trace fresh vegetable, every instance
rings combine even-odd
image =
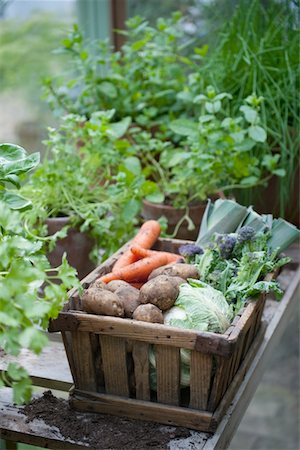
[[[158,268],[153,271],[149,276],[148,280],[150,280],[160,275],[165,275],[173,277],[179,277],[185,280],[188,278],[199,278],[199,274],[198,270],[194,264],[176,263],[172,263]]]
[[[148,303],[149,304],[144,304],[137,307],[133,314],[133,319],[152,323],[161,323],[161,325],[164,321],[163,314],[161,310],[156,306],[152,304]]]
[[[136,245],[132,245],[130,248],[131,252],[137,257],[139,258],[143,258],[157,254],[163,255],[161,254],[165,255],[167,259],[167,263],[170,263],[177,262],[184,259],[179,255],[174,253],[151,250],[143,248],[140,246]]]
[[[98,279],[97,282],[98,282],[105,286],[106,288],[112,292],[114,292],[119,289],[122,288],[126,287],[130,287],[130,284],[125,281],[121,280],[113,280],[108,283],[107,284],[102,281]]]
[[[248,226],[239,229],[236,233],[222,234],[215,233],[214,239],[205,249],[203,255],[196,255],[195,259],[200,275],[201,282],[207,283],[224,294],[228,303],[233,305],[235,314],[248,298],[261,292],[268,292],[272,289],[279,298],[281,291],[276,281],[265,281],[264,277],[288,262],[290,258],[277,258],[277,250],[271,251],[268,247],[268,241],[271,235],[271,230],[255,233],[254,229]]]
[[[164,323],[173,326],[190,329],[196,329],[202,331],[210,331],[219,333],[223,333],[229,326],[233,315],[231,307],[228,304],[223,294],[209,285],[196,279],[193,285],[185,283],[180,286],[178,297],[174,305],[175,310],[172,308],[164,314]],[[178,311],[181,314],[178,318]]]
[[[196,240],[196,245],[204,247],[210,243],[216,233],[225,234],[234,233],[245,226],[249,226],[254,229],[256,233],[269,231],[267,246],[270,251],[276,250],[278,254],[283,251],[300,236],[300,231],[293,225],[281,218],[274,220],[271,214],[266,214],[260,215],[253,210],[252,207],[245,207],[232,200],[228,200],[218,199],[214,204],[209,200],[202,220],[198,236]]]
[[[168,263],[167,256],[162,252],[158,252],[158,253],[144,258],[118,270],[119,271],[112,272],[100,277],[100,280],[107,283],[113,280],[124,280],[130,282],[135,282],[146,281],[150,273],[155,269],[159,267]]]
[[[151,303],[155,305],[162,310],[167,310],[173,306],[176,299],[179,293],[179,288],[180,284],[185,283],[185,280],[178,277],[173,277],[165,275],[160,275],[146,282],[140,290],[140,299],[141,303]]]
[[[129,285],[127,286],[120,286],[115,292],[115,293],[119,298],[122,302],[125,314],[125,317],[132,318],[133,313],[135,310],[141,303],[139,290]]]
[[[114,293],[110,291],[104,289],[94,288],[88,288],[84,293],[82,299],[83,308],[86,312],[94,314],[114,316],[120,317],[124,317],[125,313],[123,304],[119,297]]]
[[[149,220],[144,223],[139,230],[136,236],[133,238],[132,243],[140,246],[145,249],[150,249],[159,237],[161,230],[159,222],[154,220]],[[120,269],[128,265],[133,263],[141,257],[130,251],[130,249],[123,253],[119,258],[111,271],[116,272]]]

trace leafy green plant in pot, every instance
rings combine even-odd
[[[128,140],[121,139],[127,128],[130,121],[111,122],[113,111],[93,113],[87,122],[84,117],[76,115],[66,115],[59,129],[49,129],[48,152],[42,163],[34,173],[28,183],[21,190],[32,201],[33,208],[26,216],[26,220],[29,225],[35,224],[37,233],[45,235],[49,233],[50,224],[54,219],[55,227],[64,226],[64,237],[53,250],[59,254],[50,253],[50,258],[61,258],[63,252],[67,250],[67,257],[71,264],[78,268],[80,278],[87,274],[97,263],[100,258],[112,253],[127,239],[133,234],[140,205],[140,194],[153,190],[153,186],[145,181],[140,168],[138,159],[130,154]],[[87,237],[87,248],[81,248],[82,232]],[[87,258],[89,252],[93,253]]]
[[[92,113],[99,110],[115,109],[117,121],[129,115],[133,122],[153,132],[160,128],[167,130],[166,126],[170,117],[177,117],[179,113],[177,95],[181,90],[186,81],[186,73],[195,67],[195,53],[191,54],[187,48],[189,43],[184,38],[180,13],[174,13],[170,19],[158,18],[155,26],[150,26],[147,21],[138,16],[129,19],[126,23],[126,29],[119,32],[126,36],[126,41],[119,52],[114,52],[107,41],[97,41],[93,43],[85,41],[77,25],[67,38],[62,41],[63,46],[61,51],[70,55],[70,63],[71,73],[66,77],[55,77],[45,80],[45,96],[51,108],[58,113],[72,113],[84,115],[88,120]]]
[[[252,190],[236,192],[237,199],[245,204],[253,203],[258,211],[279,215],[299,225],[299,149],[300,145],[299,96],[299,3],[271,0],[265,1],[255,0],[251,2],[245,1],[239,2],[231,19],[225,22],[219,32],[215,48],[209,49],[205,60],[198,71],[198,76],[222,90],[229,92],[235,97],[232,106],[236,113],[242,99],[254,92],[265,99],[261,107],[262,124],[268,131],[267,144],[274,154],[280,156],[280,168],[286,172],[286,177],[274,175],[268,184]]]
[[[7,366],[7,370],[0,373],[0,387],[7,386],[12,388],[15,403],[20,403],[30,400],[32,390],[31,381],[26,370],[18,363],[17,359],[23,348],[27,348],[37,354],[41,352],[48,341],[44,332],[47,328],[49,320],[57,316],[67,296],[67,291],[72,287],[81,288],[74,269],[70,267],[64,257],[60,267],[56,267],[54,273],[45,255],[45,239],[39,237],[24,225],[23,211],[29,211],[32,206],[31,201],[19,194],[18,190],[28,171],[36,167],[39,161],[39,153],[29,155],[22,147],[12,144],[0,144],[0,288],[0,349],[10,356],[10,361]],[[53,277],[61,282],[59,286],[53,283]],[[55,238],[48,238],[49,242]]]
[[[193,102],[201,104],[202,112],[197,120],[182,118],[174,121],[169,125],[173,133],[186,137],[179,146],[167,141],[160,141],[156,139],[149,140],[141,134],[136,135],[137,149],[143,161],[148,161],[148,166],[144,163],[146,173],[157,183],[160,189],[160,196],[149,196],[144,203],[143,215],[149,217],[148,209],[150,200],[150,206],[155,209],[155,203],[166,204],[169,209],[173,207],[181,209],[181,217],[168,231],[174,234],[178,237],[194,239],[205,208],[207,197],[218,196],[220,192],[226,194],[238,189],[249,189],[260,184],[266,183],[277,169],[278,157],[269,153],[265,148],[265,143],[267,136],[265,129],[260,125],[260,105],[263,98],[258,98],[254,95],[247,97],[240,108],[240,114],[233,116],[229,115],[223,107],[225,101],[230,102],[231,96],[226,93],[217,94],[213,87],[209,86],[206,93],[195,97]],[[201,206],[198,215],[198,223],[194,224],[189,214],[195,204]],[[187,225],[191,234],[183,235],[179,232],[184,221]]]

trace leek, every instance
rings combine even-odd
[[[209,199],[202,221],[196,243],[196,245],[204,246],[210,242],[214,233],[230,233],[235,231],[245,219],[248,214],[248,209],[245,207],[232,200],[228,200],[218,199],[213,205]]]
[[[276,251],[278,255],[287,248],[297,239],[299,239],[300,233],[299,229],[297,227],[281,218],[273,220],[271,232],[271,236],[267,244],[270,251]]]

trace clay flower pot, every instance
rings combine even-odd
[[[66,237],[57,241],[55,247],[47,256],[52,267],[56,267],[61,264],[63,254],[66,253],[69,264],[77,270],[79,279],[82,279],[96,267],[95,263],[90,259],[89,255],[93,248],[93,240],[86,234],[74,228],[70,228]],[[51,235],[58,231],[70,222],[68,217],[59,217],[57,218],[50,218],[46,220],[46,222],[48,229],[48,234]]]
[[[186,214],[186,209],[176,208],[172,206],[168,205],[150,202],[146,200],[143,200],[142,217],[146,220],[152,219],[157,220],[163,216],[167,218],[168,223],[167,234],[173,234],[177,225]],[[206,202],[193,205],[189,207],[189,216],[196,227],[192,230],[188,230],[188,221],[183,220],[174,238],[190,240],[196,240],[199,232],[199,229],[206,206]]]

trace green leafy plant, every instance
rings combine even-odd
[[[137,151],[141,156],[147,175],[153,178],[159,186],[160,194],[147,198],[153,201],[170,203],[174,206],[186,207],[194,202],[205,201],[209,195],[217,194],[220,190],[226,193],[238,189],[246,189],[267,182],[273,173],[284,176],[284,172],[277,169],[279,155],[273,155],[266,151],[265,144],[267,137],[266,131],[262,126],[260,120],[260,108],[263,99],[251,94],[240,107],[240,114],[233,116],[228,115],[223,107],[224,100],[231,101],[232,97],[227,93],[217,93],[210,85],[205,94],[201,94],[194,97],[194,103],[202,106],[198,121],[186,118],[179,118],[170,123],[170,127],[173,133],[181,136],[183,140],[178,144],[136,133]]]
[[[0,144],[0,201],[7,203],[11,209],[24,209],[30,206],[31,204],[30,200],[26,199],[15,191],[20,188],[20,186],[25,174],[36,167],[39,163],[40,157],[39,153],[35,153],[28,155],[25,149],[17,145],[6,143],[8,144]]]
[[[86,121],[84,116],[72,115],[65,116],[59,129],[49,129],[49,138],[46,142],[48,151],[43,161],[22,190],[25,196],[32,200],[33,208],[25,215],[27,223],[38,225],[36,233],[47,234],[45,219],[53,217],[65,216],[70,218],[70,226],[76,227],[81,231],[86,232],[95,240],[94,256],[97,260],[101,247],[103,257],[113,252],[134,233],[135,226],[138,222],[138,215],[142,196],[156,189],[155,183],[147,182],[142,174],[140,162],[130,150],[130,143],[122,137],[130,124],[129,118],[118,122],[112,122],[113,111],[92,113],[89,121]]]
[[[60,266],[56,269],[54,274],[44,253],[43,242],[26,231],[20,212],[12,211],[6,203],[0,201],[0,338],[0,348],[10,355],[17,357],[22,348],[28,348],[38,355],[42,350],[49,340],[43,330],[47,329],[49,319],[56,318],[67,296],[67,290],[75,286],[81,288],[74,269],[69,266],[65,258]],[[0,373],[0,388],[6,385],[13,387],[14,401],[20,403],[30,400],[32,389],[30,379],[25,369],[15,362],[10,362],[6,372]],[[62,281],[59,285],[53,282],[54,278]]]
[[[219,38],[215,48],[208,52],[203,65],[199,67],[198,76],[215,86],[220,90],[231,93],[234,97],[233,108],[237,111],[242,99],[255,92],[258,97],[263,95],[264,101],[261,107],[262,126],[268,131],[267,145],[273,150],[274,154],[280,156],[280,167],[285,170],[286,176],[278,179],[278,189],[275,196],[280,207],[280,216],[289,206],[291,197],[295,188],[295,179],[299,164],[299,74],[299,6],[294,2],[290,2],[269,0],[265,2],[255,0],[250,3],[246,1],[240,1],[235,10],[233,17],[225,22],[219,33]],[[245,204],[251,203],[257,195],[261,195],[262,189],[252,191],[248,190],[238,194]]]
[[[71,58],[72,75],[68,80],[64,77],[50,78],[45,81],[45,88],[46,96],[51,107],[59,111],[81,114],[89,118],[93,112],[104,109],[116,109],[116,119],[121,119],[126,116],[130,116],[133,121],[148,129],[162,125],[170,115],[177,115],[178,102],[176,100],[176,94],[182,90],[182,86],[185,82],[185,74],[193,64],[193,59],[185,54],[186,43],[182,42],[183,32],[180,25],[181,15],[174,13],[171,18],[165,19],[159,18],[153,27],[149,25],[147,21],[137,16],[126,21],[126,30],[120,31],[127,39],[120,52],[114,52],[107,41],[98,41],[92,48],[85,40],[76,25],[69,37],[63,40],[63,51],[68,53]]]

